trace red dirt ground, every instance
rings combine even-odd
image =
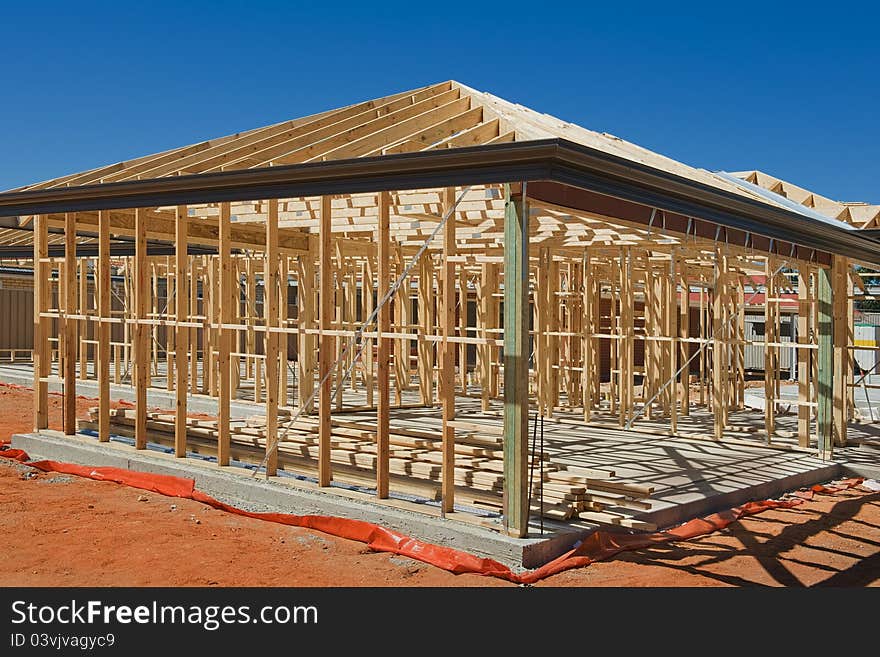
[[[369,551],[364,545],[301,528],[289,527],[229,514],[189,500],[166,497],[114,484],[40,472],[10,461],[0,460],[0,586],[443,586],[510,586],[501,580],[473,575],[458,576],[410,559]],[[622,554],[611,560],[560,574],[540,582],[538,586],[863,586],[880,584],[880,494],[853,490],[833,495],[822,495],[793,509],[769,511],[732,524],[726,530],[689,541]],[[0,386],[0,441],[32,427],[32,394],[29,390]],[[59,428],[61,416],[60,396],[50,396],[50,426]],[[81,417],[96,400],[82,399],[76,404]]]

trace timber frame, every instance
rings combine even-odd
[[[797,445],[830,458],[834,444],[844,445],[852,403],[851,312],[859,282],[851,264],[880,265],[880,243],[848,226],[822,222],[700,170],[691,169],[612,137],[587,131],[452,82],[448,82],[0,194],[0,213],[19,217],[0,232],[13,247],[30,238],[34,265],[34,426],[48,428],[48,382],[64,381],[64,433],[75,433],[76,377],[95,377],[100,383],[96,424],[100,441],[111,438],[110,381],[130,381],[138,396],[131,434],[139,450],[154,439],[146,398],[150,386],[176,391],[173,450],[181,458],[192,448],[193,423],[187,419],[188,400],[194,392],[217,398],[218,420],[213,437],[218,466],[228,466],[241,446],[232,407],[243,391],[265,411],[254,438],[268,477],[277,473],[285,444],[298,441],[313,462],[318,486],[330,486],[342,458],[336,441],[351,408],[376,410],[368,462],[377,499],[388,498],[395,475],[415,472],[401,460],[389,419],[408,404],[440,408],[436,449],[441,511],[454,514],[460,490],[481,478],[459,476],[465,452],[479,475],[479,450],[461,438],[490,435],[502,449],[502,514],[508,533],[527,536],[532,505],[527,472],[538,456],[529,449],[530,408],[548,418],[561,411],[576,412],[584,422],[681,434],[686,419],[701,412],[711,418],[711,439],[722,440],[745,405],[744,347],[749,343],[765,349],[763,440],[775,442],[781,347],[795,349],[798,363]],[[744,312],[756,287],[765,289],[763,342],[744,339]],[[783,345],[778,330],[783,291],[798,294],[798,342]],[[486,414],[501,405],[501,427],[472,422],[456,413],[457,398],[475,396]],[[113,276],[124,279],[122,307],[111,302]]]

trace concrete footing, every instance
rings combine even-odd
[[[515,568],[534,568],[564,553],[596,529],[579,528],[531,538],[517,539],[478,524],[456,520],[455,513],[445,519],[415,510],[403,503],[393,506],[371,501],[366,494],[338,488],[322,488],[288,477],[252,477],[252,471],[238,467],[219,467],[214,463],[194,458],[179,459],[161,451],[139,450],[120,442],[99,443],[93,437],[82,435],[68,436],[52,431],[13,435],[12,446],[25,450],[34,459],[49,459],[93,466],[107,466],[194,479],[197,488],[219,499],[249,510],[337,516],[372,522],[424,541],[495,559]],[[877,465],[831,462],[797,473],[722,493],[697,497],[675,504],[666,504],[635,517],[667,527],[752,500],[774,498],[787,491],[844,476],[856,475],[874,477],[880,475]]]
[[[544,541],[537,539],[517,539],[483,527],[383,505],[345,495],[346,491],[338,489],[308,489],[300,486],[298,480],[282,477],[251,476],[252,471],[236,467],[218,467],[215,463],[194,459],[179,459],[165,453],[149,450],[136,450],[131,446],[117,442],[99,443],[93,438],[80,435],[68,436],[50,432],[13,435],[12,440],[13,447],[25,450],[34,459],[47,459],[94,466],[106,466],[193,479],[198,489],[223,501],[248,510],[335,516],[368,521],[427,542],[451,547],[477,555],[496,559],[512,567],[533,567],[557,556],[540,546]]]

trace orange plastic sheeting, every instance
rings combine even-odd
[[[505,565],[493,560],[482,558],[451,548],[434,545],[392,531],[384,527],[364,521],[328,516],[249,512],[225,503],[195,489],[193,480],[174,476],[146,473],[111,467],[93,467],[53,461],[38,461],[28,464],[41,470],[80,476],[100,481],[109,481],[174,497],[189,498],[228,512],[256,519],[287,525],[309,528],[339,537],[364,543],[376,551],[391,552],[425,562],[457,574],[472,573],[500,577],[516,581],[516,575]]]
[[[519,577],[523,583],[533,583],[550,576],[575,567],[584,567],[594,562],[607,559],[621,552],[640,549],[663,543],[685,540],[720,530],[744,516],[753,515],[772,508],[788,508],[801,504],[802,500],[751,502],[739,507],[703,518],[694,519],[672,530],[647,534],[627,534],[608,532],[599,530],[588,536],[580,545],[538,569],[523,574]]]
[[[818,485],[797,494],[799,498],[780,501],[769,500],[747,503],[729,510],[692,520],[668,531],[645,534],[629,534],[595,531],[576,547],[538,569],[518,574],[502,563],[453,549],[424,542],[369,522],[329,516],[250,512],[222,502],[196,489],[193,480],[173,476],[138,472],[110,467],[92,467],[53,461],[39,461],[28,464],[41,470],[75,475],[102,481],[109,481],[174,497],[189,498],[231,513],[286,525],[309,528],[339,537],[366,543],[371,549],[406,556],[439,567],[456,574],[469,573],[497,577],[516,583],[531,584],[549,576],[611,557],[621,552],[639,549],[659,544],[689,539],[723,529],[740,518],[757,514],[770,509],[795,507],[818,493],[831,494],[859,485],[863,479],[848,479],[833,487]],[[0,456],[17,452],[11,458],[24,461],[29,457],[21,450],[0,450]]]
[[[625,534],[597,531],[586,538],[582,544],[536,570],[524,573],[519,578],[522,583],[532,583],[571,568],[586,566],[593,562],[609,558],[621,552],[640,549],[659,544],[690,539],[720,530],[743,517],[759,514],[766,510],[782,508],[790,508],[803,504],[804,498],[778,501],[770,500],[749,502],[740,506],[702,518],[696,518],[668,531],[645,534]],[[809,491],[810,500],[815,493],[835,493],[858,485],[864,480],[857,478],[842,481],[839,486],[827,487],[820,485],[813,486]]]
[[[101,481],[108,481],[173,497],[192,498],[194,490],[194,480],[167,475],[140,472],[112,467],[95,467],[47,460],[28,463],[28,465],[47,472],[55,472],[79,476]]]
[[[11,448],[3,448],[0,444],[0,458],[5,458],[22,462],[25,462],[29,460],[28,454],[23,450]]]
[[[516,576],[507,566],[491,559],[483,558],[451,548],[435,545],[421,541],[369,522],[329,516],[315,515],[300,516],[291,514],[249,512],[219,501],[195,489],[193,499],[223,510],[252,518],[289,525],[309,528],[340,537],[365,543],[372,549],[410,557],[457,574],[472,573],[495,576],[516,581]]]
[[[807,489],[793,492],[792,494],[804,500],[811,500],[817,494],[832,494],[840,491],[849,488],[859,485],[863,480],[862,478],[855,478],[841,481],[839,486],[833,486],[829,487],[819,484],[814,485]]]

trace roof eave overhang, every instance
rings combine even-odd
[[[0,194],[0,215],[21,215],[248,200],[512,182],[549,181],[712,222],[716,224],[880,266],[880,243],[858,233],[818,222],[796,212],[563,139],[548,139],[461,148],[222,172]]]

